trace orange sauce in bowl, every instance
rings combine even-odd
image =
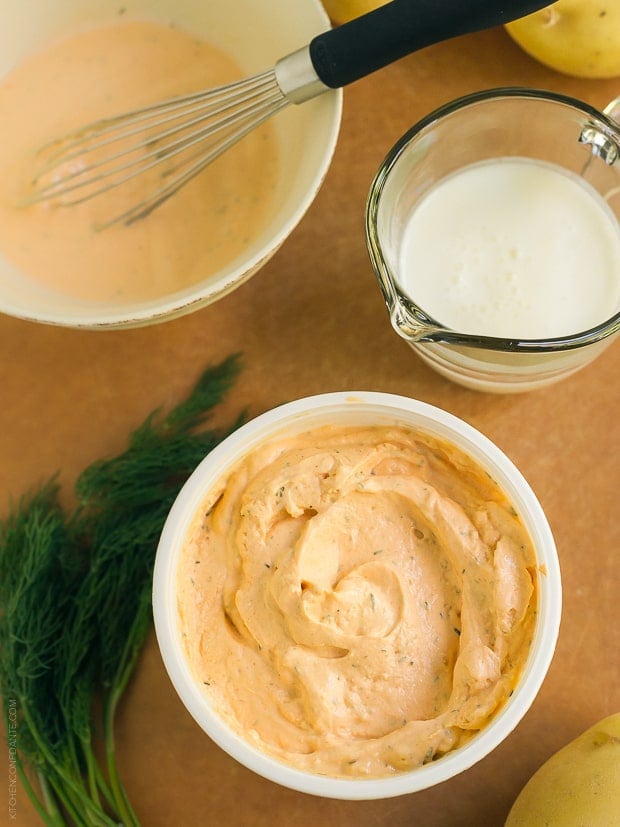
[[[24,205],[24,197],[35,170],[41,148],[64,134],[94,120],[182,94],[216,86],[243,77],[240,68],[228,54],[186,32],[157,23],[127,20],[111,25],[91,28],[52,44],[25,60],[0,81],[0,123],[2,127],[2,151],[0,155],[0,257],[23,273],[68,296],[97,303],[128,303],[147,302],[186,289],[216,273],[239,257],[267,222],[272,200],[273,183],[279,171],[275,131],[267,123],[244,138],[154,212],[131,225],[113,225],[101,231],[97,226],[139,201],[154,183],[148,176],[135,179],[118,190],[76,206],[65,207],[52,203]]]

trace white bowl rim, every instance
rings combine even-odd
[[[293,790],[323,797],[347,800],[366,800],[392,797],[416,792],[445,781],[469,768],[484,758],[510,734],[532,705],[545,678],[553,657],[560,626],[562,600],[560,567],[554,540],[548,521],[535,494],[521,473],[503,451],[479,431],[461,419],[436,406],[404,396],[375,391],[348,391],[325,393],[301,398],[266,411],[240,427],[211,451],[196,468],[183,487],[171,509],[163,529],[156,557],[153,582],[153,608],[156,636],[166,670],[182,702],[199,725],[215,743],[240,763],[260,775]],[[538,620],[529,656],[515,691],[488,725],[466,745],[427,765],[392,776],[380,778],[332,778],[295,769],[259,751],[235,733],[212,711],[196,683],[175,639],[176,625],[174,582],[179,551],[190,522],[207,490],[256,445],[295,425],[304,431],[317,426],[316,416],[380,414],[388,421],[397,421],[449,440],[452,433],[456,445],[462,448],[497,475],[496,479],[516,506],[535,544],[539,571]]]

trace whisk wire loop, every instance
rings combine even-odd
[[[103,119],[55,142],[53,147],[47,147],[47,161],[33,180],[33,192],[27,203],[50,201],[62,206],[76,206],[120,186],[150,170],[161,166],[160,178],[169,180],[128,210],[106,221],[100,228],[117,223],[128,223],[144,217],[192,179],[210,163],[289,102],[278,85],[274,71],[270,70],[252,78],[209,90],[174,98],[111,118]],[[118,147],[106,155],[105,149]]]
[[[282,100],[274,107],[265,110],[261,116],[256,118],[231,134],[225,141],[220,142],[209,152],[200,151],[193,156],[199,155],[200,160],[191,165],[182,173],[176,176],[159,188],[154,190],[148,197],[125,212],[104,223],[98,225],[97,229],[104,229],[112,224],[119,223],[130,224],[137,220],[145,217],[163,203],[197,175],[218,157],[272,116],[276,110],[286,106],[286,100]],[[119,182],[109,183],[108,188],[118,187]],[[141,174],[144,170],[137,170],[132,176]],[[156,166],[160,161],[154,160],[150,166]]]
[[[238,105],[263,95],[270,94],[280,97],[282,94],[275,80],[272,70],[245,81],[237,81],[225,86],[173,98],[108,118],[104,118],[56,140],[52,146],[58,147],[57,151],[49,155],[48,165],[57,165],[60,160],[68,161],[87,152],[107,146],[137,134],[143,134],[146,123],[152,129],[180,119],[183,115],[202,112],[205,118],[230,109]],[[44,147],[44,152],[52,147]]]

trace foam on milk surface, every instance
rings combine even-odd
[[[424,311],[445,326],[466,333],[505,337],[538,338],[560,336],[578,333],[606,320],[620,307],[620,228],[614,214],[601,196],[582,179],[554,165],[520,158],[503,158],[466,167],[443,180],[425,196],[413,212],[404,231],[399,262],[398,279],[403,289]]]

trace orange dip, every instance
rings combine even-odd
[[[251,134],[146,219],[97,231],[95,227],[140,200],[154,182],[147,177],[80,206],[62,207],[52,204],[23,207],[23,201],[38,162],[37,154],[44,145],[91,121],[174,96],[235,80],[243,75],[234,60],[211,45],[181,30],[155,23],[129,20],[112,25],[89,29],[52,44],[19,65],[0,82],[0,122],[2,126],[2,151],[0,155],[0,258],[4,258],[22,272],[69,296],[97,302],[144,302],[191,286],[234,260],[265,223],[277,170],[276,137],[268,124]]]
[[[333,776],[380,777],[423,765],[464,744],[494,716],[513,690],[529,652],[536,614],[536,561],[530,538],[505,495],[482,468],[454,447],[403,427],[326,427],[268,444],[252,453],[206,497],[187,538],[177,571],[178,621],[188,663],[206,696],[225,721],[256,747],[296,768]]]

